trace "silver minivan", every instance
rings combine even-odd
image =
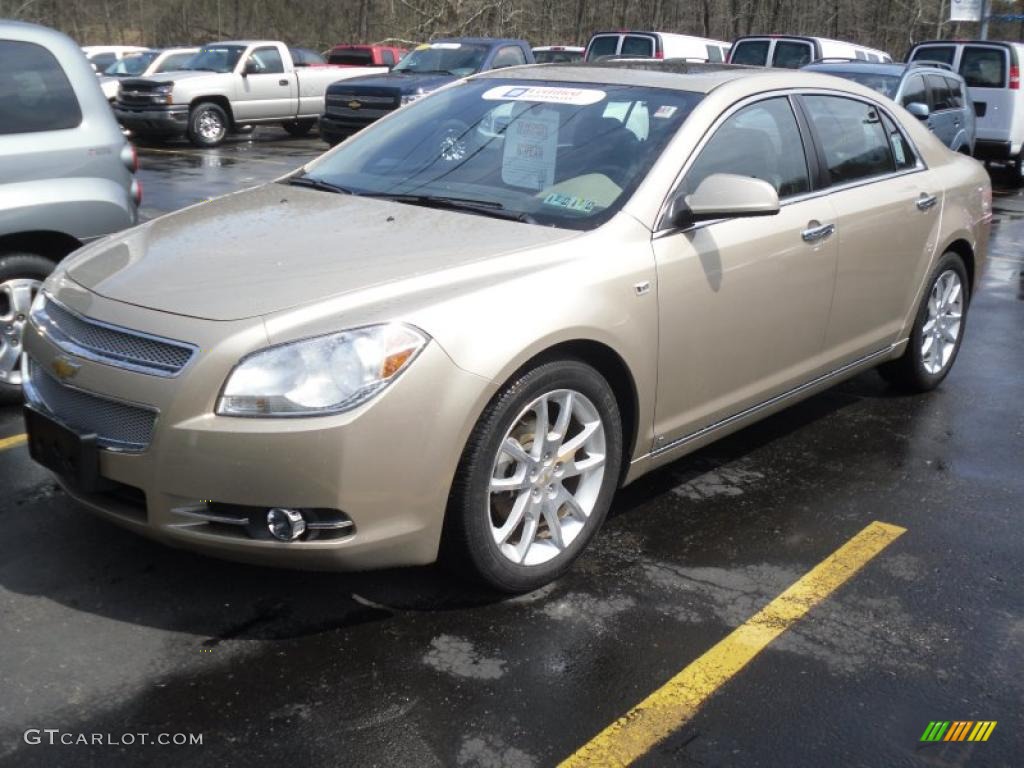
[[[37,289],[59,261],[85,243],[136,224],[142,189],[134,176],[138,159],[116,122],[89,62],[77,44],[61,33],[38,25],[0,20],[0,258],[0,401],[20,398],[21,332]]]
[[[913,46],[908,53],[907,61],[929,60],[949,65],[966,80],[977,118],[977,137],[974,154],[978,159],[1010,162],[1015,165],[1018,184],[1024,175],[1024,91],[1021,87],[1019,64],[1024,51],[1023,43],[989,41],[928,41]]]

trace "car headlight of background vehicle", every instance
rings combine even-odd
[[[430,338],[410,326],[393,323],[365,327],[298,341],[258,351],[244,358],[230,373],[217,404],[216,412],[221,415],[240,416],[302,416],[337,413],[354,408],[387,387],[414,359]]]

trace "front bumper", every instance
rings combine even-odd
[[[175,105],[164,107],[141,107],[127,106],[120,102],[115,102],[113,110],[116,118],[122,126],[138,134],[182,134],[186,132],[188,125],[189,109],[187,105]]]
[[[100,475],[113,483],[110,491],[86,493],[61,479],[70,495],[98,514],[150,538],[219,557],[260,564],[316,570],[345,570],[423,564],[436,560],[450,485],[470,429],[492,389],[490,382],[456,367],[436,342],[430,342],[417,359],[382,395],[348,413],[320,417],[276,419],[223,417],[213,414],[216,397],[233,364],[243,355],[268,343],[262,320],[211,322],[168,315],[99,298],[64,280],[54,292],[65,306],[93,319],[147,333],[178,338],[196,344],[201,351],[178,376],[161,378],[77,357],[73,388],[112,400],[146,406],[158,412],[149,445],[142,451],[100,450]],[[244,529],[206,524],[187,512],[206,504],[336,510],[354,521],[354,533],[337,538],[284,542],[250,537]],[[71,356],[30,322],[25,331],[25,353],[41,371],[50,371],[58,358]]]
[[[372,124],[383,115],[377,115],[370,117],[341,117],[330,114],[322,114],[319,121],[319,130],[322,137],[326,134],[335,137],[345,138]]]

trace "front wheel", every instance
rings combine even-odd
[[[623,450],[622,426],[616,397],[605,379],[592,367],[576,359],[545,363],[507,383],[481,416],[464,450],[450,496],[445,528],[445,560],[499,591],[514,593],[533,590],[561,576],[571,565],[602,525],[618,482]]]
[[[230,125],[230,121],[224,109],[217,104],[210,102],[203,102],[192,108],[189,118],[188,137],[195,146],[202,148],[210,148],[215,147],[222,143],[226,136]]]
[[[282,126],[287,133],[294,137],[301,137],[306,135],[311,131],[314,126],[316,121],[313,119],[302,119],[282,122]]]
[[[0,403],[16,402],[21,396],[21,380],[20,363],[22,352],[22,336],[32,302],[42,283],[54,268],[54,263],[46,258],[32,254],[17,253],[0,256]]]
[[[901,357],[878,367],[879,373],[890,383],[911,391],[924,392],[936,388],[950,371],[960,349],[969,302],[969,286],[966,269],[962,259],[957,253],[947,252],[942,257],[930,276],[927,291],[919,308],[906,350]]]

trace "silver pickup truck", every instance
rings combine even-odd
[[[122,80],[114,106],[115,115],[121,124],[138,136],[175,136],[185,134],[196,147],[213,147],[221,143],[229,132],[243,125],[279,123],[292,135],[299,136],[309,132],[324,109],[324,91],[333,82],[358,76],[388,72],[386,67],[297,66],[289,46],[277,41],[227,41],[204,45],[188,65],[189,70],[142,78]]]

